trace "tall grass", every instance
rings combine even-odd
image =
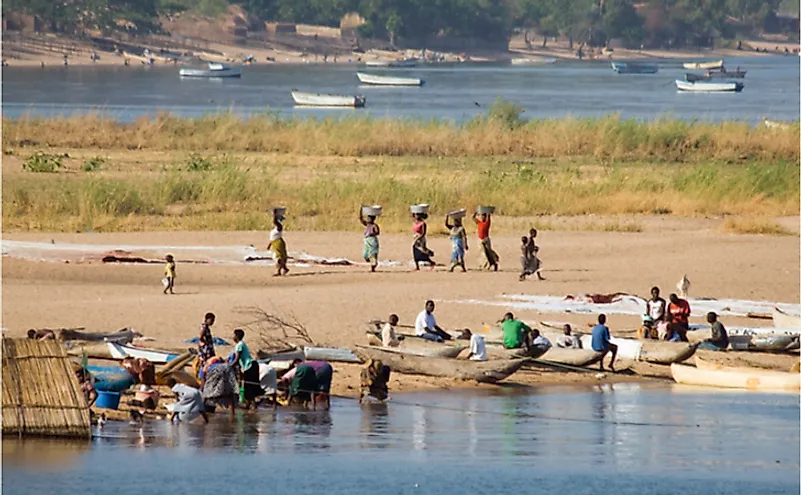
[[[385,212],[380,224],[385,232],[407,230],[409,204],[424,202],[432,204],[432,229],[440,229],[438,218],[454,208],[495,204],[499,218],[529,218],[545,215],[607,215],[636,214],[777,216],[798,214],[799,183],[801,179],[798,164],[784,161],[753,164],[710,163],[699,165],[632,163],[599,166],[590,160],[576,161],[535,160],[523,165],[513,160],[446,158],[435,161],[389,157],[371,165],[327,166],[326,162],[303,169],[302,160],[284,165],[266,164],[256,161],[236,166],[237,157],[227,156],[222,159],[204,158],[214,165],[207,170],[192,170],[180,166],[155,172],[110,172],[39,174],[20,172],[3,174],[3,229],[8,230],[83,230],[202,229],[229,230],[270,228],[269,209],[280,204],[289,207],[290,228],[305,230],[344,230],[358,227],[355,216],[360,204],[382,204]],[[600,224],[599,230],[638,232],[642,228],[635,223]],[[502,220],[496,225],[501,232],[504,228]]]
[[[799,123],[784,129],[771,129],[734,122],[708,123],[662,120],[647,122],[610,117],[579,119],[520,119],[521,108],[501,102],[494,106],[491,113],[463,124],[437,120],[351,118],[339,119],[284,119],[267,114],[244,120],[230,113],[189,119],[164,114],[142,118],[132,123],[122,123],[97,115],[47,119],[28,117],[16,119],[3,118],[3,148],[25,148],[116,149],[197,152],[261,152],[324,156],[430,156],[453,157],[523,156],[544,157],[591,157],[603,161],[633,160],[699,162],[710,160],[746,161],[751,160],[799,161]]]

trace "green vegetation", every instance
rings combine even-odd
[[[516,28],[535,30],[546,45],[548,37],[561,36],[581,45],[600,46],[615,38],[621,39],[629,46],[638,47],[642,44],[653,47],[709,46],[716,39],[732,39],[780,29],[775,12],[781,8],[794,10],[781,0],[652,0],[641,2],[630,0],[409,0],[402,2],[390,0],[73,0],[65,3],[48,0],[5,0],[2,13],[24,11],[42,18],[56,31],[77,33],[84,29],[121,30],[139,32],[158,30],[158,14],[191,11],[213,17],[224,12],[229,4],[240,4],[248,13],[261,19],[338,26],[343,14],[356,11],[368,22],[359,28],[359,35],[384,38],[394,42],[399,38],[420,40],[441,34],[503,41]]]
[[[520,106],[499,100],[488,113],[463,124],[436,120],[431,121],[362,118],[338,119],[282,119],[270,114],[245,120],[229,113],[194,119],[184,119],[165,114],[128,123],[121,123],[94,115],[52,119],[29,118],[3,119],[2,134],[3,148],[17,150],[50,148],[105,150],[123,149],[195,153],[254,152],[318,156],[532,157],[537,158],[591,157],[604,162],[639,161],[704,163],[715,160],[733,163],[799,161],[798,135],[801,130],[797,122],[784,129],[774,129],[735,122],[705,123],[664,119],[648,122],[613,117],[580,119],[542,119],[522,120]],[[195,168],[208,168],[200,163]]]
[[[82,168],[83,172],[90,172],[99,171],[105,163],[105,159],[101,157],[91,157],[84,161]]]
[[[23,170],[35,173],[54,173],[63,167],[62,166],[61,157],[55,155],[45,154],[40,152],[29,157],[23,164]]]

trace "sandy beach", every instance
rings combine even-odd
[[[468,252],[468,273],[449,273],[443,268],[415,272],[408,266],[410,237],[403,235],[382,235],[382,259],[400,262],[371,274],[366,266],[335,267],[331,266],[293,267],[288,277],[275,278],[271,267],[179,264],[176,295],[161,294],[162,266],[34,261],[3,257],[3,325],[10,336],[23,336],[28,328],[84,327],[89,331],[109,331],[130,326],[156,341],[146,343],[153,348],[181,348],[181,341],[195,336],[205,311],[217,313],[214,334],[229,339],[233,329],[253,321],[242,309],[257,307],[270,313],[295,318],[307,328],[316,345],[346,347],[365,343],[365,323],[397,312],[402,324],[412,324],[427,298],[439,301],[435,315],[445,329],[476,328],[499,320],[506,308],[446,302],[467,299],[491,301],[501,294],[560,295],[619,291],[645,295],[653,284],[670,293],[684,273],[692,282],[691,296],[799,303],[799,244],[796,236],[781,237],[719,234],[703,221],[686,220],[670,229],[657,229],[640,233],[574,232],[543,232],[540,239],[545,281],[518,282],[518,236],[496,235],[493,242],[501,257],[500,273],[477,271],[477,252]],[[142,252],[157,254],[156,246],[265,246],[266,232],[162,232],[158,233],[74,234],[21,233],[6,235],[5,240],[112,245],[148,245]],[[301,251],[319,256],[360,259],[361,237],[357,232],[290,232],[286,235],[290,251]],[[597,381],[595,374],[542,372],[518,372],[507,381],[515,385]],[[394,374],[391,390],[476,386],[456,381]],[[353,395],[358,389],[358,367],[337,364],[334,393]],[[591,315],[548,314],[522,310],[517,316],[527,321],[562,320],[584,327],[595,318]],[[609,322],[613,335],[638,326],[638,317],[612,315]],[[447,261],[448,239],[440,236],[429,240],[440,262]],[[768,326],[770,322],[728,317],[723,323],[732,326]],[[609,375],[604,380],[639,379],[635,377]],[[702,323],[702,315],[693,315],[692,322]]]

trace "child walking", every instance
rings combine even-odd
[[[169,291],[170,294],[174,294],[174,285],[176,273],[176,264],[173,255],[167,254],[165,257],[166,262],[165,269],[165,281],[164,285],[165,287],[163,292],[165,295]]]

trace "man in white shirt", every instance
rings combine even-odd
[[[440,342],[444,340],[450,340],[453,338],[448,333],[438,326],[434,317],[433,312],[435,308],[435,304],[431,299],[426,302],[425,308],[417,317],[415,323],[415,335],[431,341]]]
[[[469,329],[465,329],[462,334],[462,338],[470,338],[470,344],[469,353],[467,357],[470,360],[483,361],[487,361],[487,356],[485,340],[483,336],[473,334]]]
[[[383,347],[397,347],[400,343],[397,337],[395,332],[395,328],[399,321],[399,317],[395,314],[391,314],[389,318],[388,322],[383,325],[381,332],[382,343]]]
[[[573,334],[570,324],[565,324],[563,328],[564,334],[558,338],[556,343],[557,347],[564,348],[569,348],[582,349],[581,342],[578,336]]]
[[[538,349],[540,349],[543,353],[552,347],[551,342],[545,337],[540,334],[539,330],[535,329],[532,329],[531,334],[532,342],[531,347]]]

